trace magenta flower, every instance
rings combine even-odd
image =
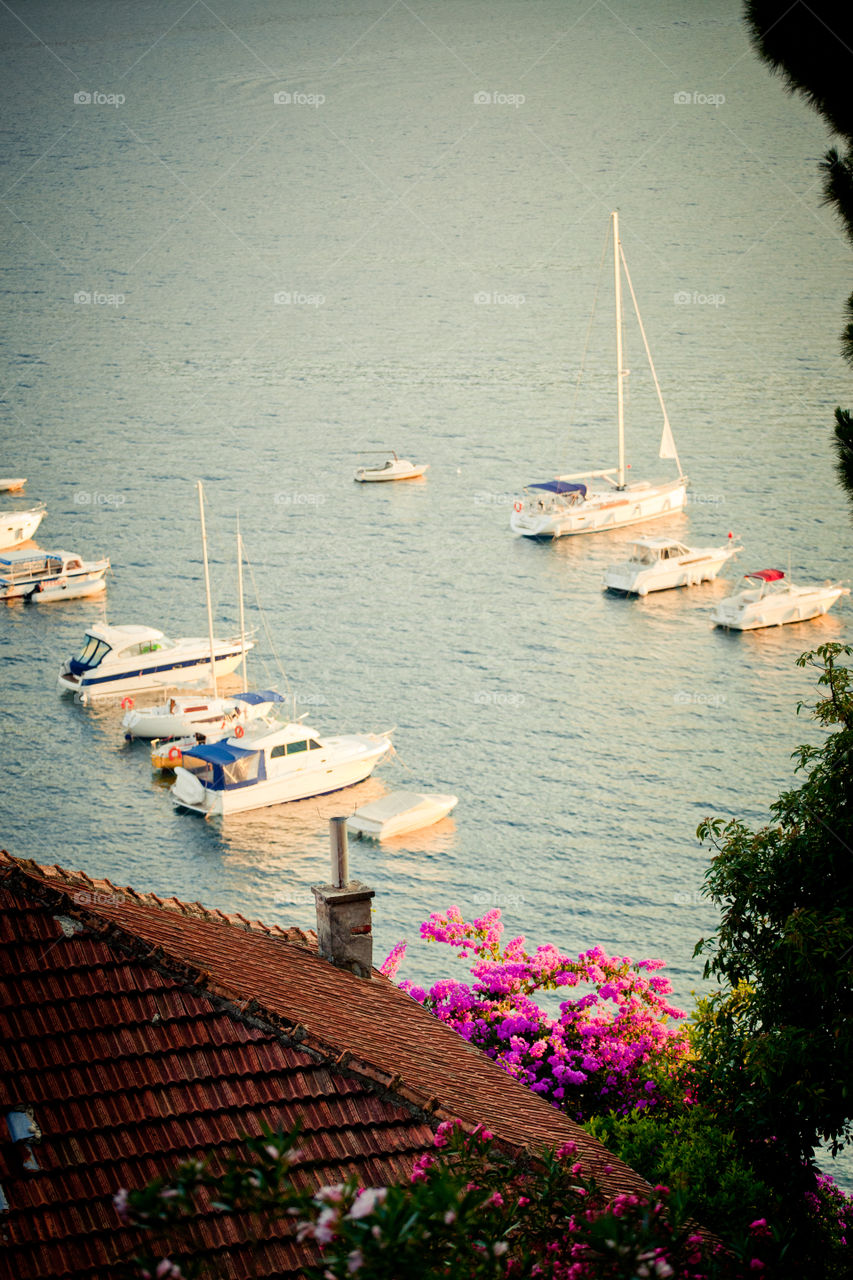
[[[535,1092],[580,1121],[603,1106],[626,1114],[633,1106],[657,1106],[658,1091],[649,1074],[653,1064],[676,1070],[687,1056],[686,1032],[668,1024],[685,1016],[665,1001],[672,988],[665,977],[645,977],[642,971],[662,968],[662,960],[631,961],[628,957],[610,957],[598,946],[574,958],[547,944],[528,954],[523,936],[512,939],[502,952],[500,910],[466,923],[456,905],[443,913],[434,913],[421,927],[421,936],[451,946],[470,964],[471,986],[448,978],[434,984],[428,993],[405,982],[400,985],[435,1015]],[[562,1002],[558,1018],[548,1015],[534,999],[538,992],[581,986],[579,994]]]

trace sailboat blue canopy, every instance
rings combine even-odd
[[[586,496],[587,490],[586,485],[557,480],[529,485],[526,487],[531,490],[545,491],[560,494],[564,494],[574,492],[579,492],[582,496]]]
[[[284,697],[280,694],[271,690],[264,690],[255,692],[244,692],[234,696],[233,700],[251,705],[258,705],[262,703],[280,703],[285,701]]]

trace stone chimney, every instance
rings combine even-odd
[[[331,883],[312,886],[316,902],[319,955],[339,967],[347,969],[357,976],[369,979],[372,975],[372,943],[371,900],[375,895],[375,891],[359,881],[349,879],[346,817],[330,818]]]

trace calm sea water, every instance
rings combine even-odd
[[[113,559],[106,603],[2,609],[3,842],[14,853],[283,924],[313,924],[312,884],[327,877],[327,819],[393,787],[451,789],[461,797],[452,822],[389,845],[353,845],[352,872],[375,887],[378,958],[402,936],[411,939],[406,975],[425,980],[453,969],[451,958],[415,942],[419,921],[454,902],[469,914],[500,906],[511,936],[664,958],[682,1005],[702,983],[692,947],[716,920],[700,892],[707,861],[694,828],[709,813],[764,822],[772,799],[793,781],[791,751],[814,731],[794,710],[815,688],[794,660],[805,648],[850,635],[850,603],[813,624],[742,636],[713,631],[708,614],[726,583],[631,602],[602,594],[602,570],[621,555],[630,533],[536,545],[509,534],[508,511],[521,483],[616,461],[608,293],[602,294],[574,422],[568,421],[610,210],[620,209],[623,240],[692,494],[687,514],[651,529],[703,543],[742,538],[741,570],[776,565],[815,581],[850,572],[850,522],[830,464],[831,409],[850,397],[837,343],[849,280],[849,249],[820,199],[816,162],[828,142],[817,119],[784,93],[752,56],[733,0],[687,15],[682,4],[478,3],[148,3],[129,5],[32,4],[0,13],[5,99],[3,134],[3,474],[29,476],[27,496],[48,504],[38,542]],[[251,680],[283,686],[272,652],[279,654],[300,710],[320,732],[396,727],[397,758],[358,790],[207,824],[175,810],[142,745],[124,744],[118,710],[86,711],[56,694],[55,675],[94,619],[152,624],[178,636],[206,631],[195,479],[205,481],[218,631],[236,627],[235,525],[238,512],[263,614],[247,581],[248,619],[259,628]],[[636,478],[668,474],[656,457],[659,422],[637,338],[629,332],[629,455]],[[352,484],[353,466],[384,446],[431,464],[426,482],[378,488]]]

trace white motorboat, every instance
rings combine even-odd
[[[447,794],[433,794],[398,792],[386,795],[357,809],[347,820],[347,829],[354,834],[379,840],[397,836],[435,824],[448,815],[458,802],[458,796]]]
[[[177,738],[191,734],[202,733],[208,741],[213,731],[221,730],[220,737],[229,727],[232,733],[237,726],[266,713],[284,700],[281,694],[271,690],[260,692],[244,692],[227,698],[193,694],[175,695],[163,704],[135,709],[130,696],[122,701],[128,706],[122,724],[126,738],[159,739]]]
[[[95,624],[86,631],[83,647],[78,657],[69,659],[62,667],[58,679],[59,690],[75,693],[82,702],[93,698],[125,694],[141,690],[174,686],[196,682],[208,675],[213,661],[217,676],[223,676],[235,670],[244,653],[244,641],[239,637],[227,640],[214,640],[212,647],[209,638],[196,637],[171,640],[161,631],[147,626]],[[245,648],[252,648],[252,642],[245,642]]]
[[[839,583],[826,582],[822,585],[798,586],[787,579],[780,569],[768,569],[745,574],[746,587],[719,602],[711,615],[712,621],[718,626],[742,631],[808,620],[826,613],[842,595],[848,595],[850,590]]]
[[[75,553],[65,551],[17,550],[0,554],[0,599],[23,598],[30,601],[40,603],[86,597],[105,591],[105,575],[111,563],[108,558],[86,563]]]
[[[410,461],[398,458],[396,452],[391,451],[384,464],[380,467],[361,466],[357,468],[354,474],[354,479],[360,483],[373,482],[383,482],[412,479],[420,477],[428,470],[428,464],[414,464]]]
[[[0,478],[0,491],[6,491],[13,492],[22,489],[26,483],[26,478]]]
[[[42,503],[35,507],[25,510],[0,512],[0,549],[5,549],[17,546],[31,539],[46,513],[46,509]]]
[[[297,722],[256,722],[245,725],[244,735],[184,751],[182,765],[177,768],[171,795],[176,806],[206,815],[235,813],[325,794],[365,780],[392,746],[389,735],[367,734],[320,738],[315,730]]]
[[[678,587],[697,585],[715,579],[723,565],[743,548],[732,541],[717,547],[690,548],[677,541],[662,539],[642,539],[632,543],[632,553],[628,560],[609,566],[605,572],[604,586],[610,590],[643,596],[650,592]]]
[[[559,476],[552,480],[525,486],[521,499],[515,501],[510,520],[511,531],[532,538],[551,538],[609,530],[671,515],[685,506],[687,479],[681,469],[666,409],[619,237],[618,214],[611,213],[614,264],[616,331],[617,466],[611,469]],[[624,270],[663,417],[663,430],[658,456],[676,461],[679,474],[676,480],[654,484],[644,481],[627,485],[626,478],[624,409],[624,383],[629,372],[623,365],[622,330],[622,274]],[[586,481],[603,483],[588,485]]]

